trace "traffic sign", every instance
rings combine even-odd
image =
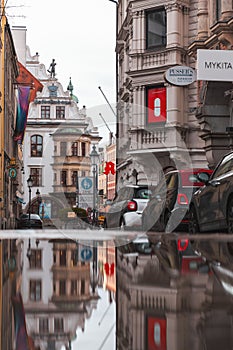
[[[91,259],[93,254],[92,253],[92,249],[87,247],[83,248],[82,248],[80,253],[81,259],[81,260],[86,261],[92,260]]]

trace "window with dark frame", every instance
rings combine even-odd
[[[31,251],[31,255],[29,265],[30,265],[30,269],[41,269],[42,265],[42,250],[40,249],[32,249]]]
[[[66,170],[62,170],[61,173],[61,185],[66,186],[67,184],[67,171]]]
[[[79,143],[76,142],[72,143],[71,152],[72,150],[72,156],[78,156],[78,144]]]
[[[85,280],[83,279],[81,279],[81,295],[84,295],[85,293]]]
[[[42,283],[41,285],[41,280],[30,280],[30,292],[29,290],[30,300],[33,301],[40,301],[41,299],[41,289]]]
[[[48,333],[49,331],[49,327],[48,318],[39,318],[39,332],[42,333]]]
[[[54,318],[54,332],[63,332],[64,330],[64,325],[63,318]]]
[[[66,295],[66,280],[60,280],[59,283],[59,295],[62,296]]]
[[[71,295],[77,295],[77,280],[71,280]]]
[[[42,157],[43,149],[43,137],[39,135],[32,135],[31,138],[31,157]]]
[[[75,186],[77,185],[78,172],[77,171],[73,171],[72,174],[72,185]]]
[[[165,47],[167,42],[167,31],[166,16],[166,12],[164,8],[159,8],[161,9],[157,9],[151,10],[146,12],[146,48],[148,49],[152,49],[161,47]]]
[[[59,252],[60,260],[60,266],[66,266],[66,251],[65,249],[61,249]]]
[[[49,119],[50,117],[50,106],[41,106],[41,119]]]
[[[85,142],[81,142],[81,156],[84,156],[82,157],[86,156],[86,143]]]
[[[33,187],[40,186],[42,186],[42,168],[30,168],[30,174],[33,180]]]
[[[221,2],[223,0],[216,0],[215,3],[215,20],[218,21],[221,19],[221,13],[222,9]]]
[[[56,119],[65,119],[65,106],[56,106]]]

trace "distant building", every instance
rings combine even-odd
[[[27,122],[27,126],[23,144],[24,175],[24,201],[28,202],[27,193],[27,180],[30,175],[33,179],[31,211],[36,213],[41,211],[39,207],[48,208],[47,215],[49,220],[57,217],[59,209],[76,206],[77,202],[77,181],[78,177],[91,175],[90,156],[91,144],[98,144],[100,139],[97,128],[93,127],[91,118],[87,117],[85,107],[80,110],[78,106],[78,99],[73,93],[73,88],[71,78],[66,91],[64,91],[62,86],[56,77],[54,65],[52,75],[51,70],[46,70],[45,66],[39,62],[39,54],[31,56],[30,51],[26,44],[25,27],[14,27],[13,30],[16,40],[16,48],[20,44],[20,57],[27,70],[38,79],[43,86],[42,92],[37,92],[34,101],[30,104]],[[28,204],[23,208],[27,211],[29,208]],[[24,53],[22,50],[23,44],[25,48]],[[37,192],[41,196],[36,196]]]

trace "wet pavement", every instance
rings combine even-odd
[[[116,349],[151,350],[233,349],[232,325],[233,317],[233,239],[231,235],[216,233],[191,236],[185,233],[174,233],[170,234],[152,233],[148,234],[148,245],[145,239],[145,233],[141,234],[144,240],[136,241],[134,233],[118,232],[120,237],[114,238],[106,232],[103,241],[99,237],[89,245],[90,239],[83,240],[83,232],[61,237],[55,237],[53,232],[37,237],[35,232],[24,231],[21,238],[16,237],[17,263],[21,268],[17,270],[17,292],[13,300],[13,306],[16,317],[20,313],[18,306],[21,298],[25,316],[26,332],[33,343],[35,349],[78,349],[112,350]]]

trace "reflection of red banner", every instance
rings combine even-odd
[[[28,341],[28,333],[27,335],[25,316],[24,308],[21,294],[19,292],[16,296],[12,297],[12,301],[14,312],[15,329],[16,343],[16,350],[30,350],[29,344]]]
[[[147,319],[147,345],[148,343],[147,349],[150,350],[166,350],[166,319],[161,318],[149,317]]]
[[[147,109],[148,107],[147,122],[148,124],[159,123],[163,122],[162,123],[166,122],[166,88],[163,87],[159,88],[151,88],[147,90]]]

